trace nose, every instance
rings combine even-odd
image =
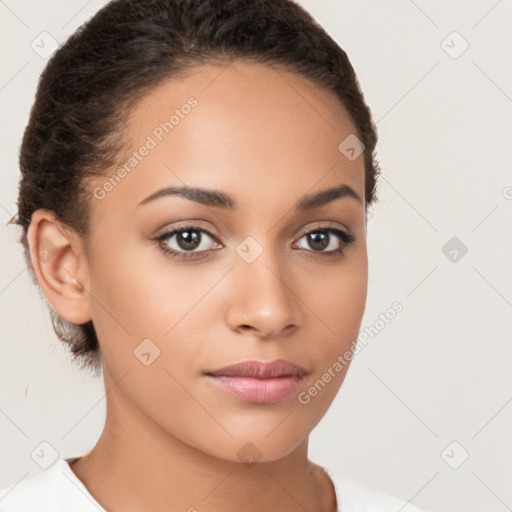
[[[233,331],[250,334],[262,338],[268,338],[288,335],[299,327],[302,321],[300,306],[300,301],[295,292],[290,272],[283,272],[283,264],[273,257],[267,249],[253,263],[248,263],[241,258],[236,258],[235,267],[231,273],[231,289],[229,295],[226,322]]]

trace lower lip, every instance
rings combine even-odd
[[[252,403],[265,404],[276,403],[283,400],[296,392],[299,388],[303,380],[303,377],[295,376],[290,376],[275,378],[262,379],[249,377],[233,376],[218,376],[208,375],[210,380],[224,391],[237,397]]]

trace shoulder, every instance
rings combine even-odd
[[[83,484],[73,473],[66,460],[60,458],[56,463],[46,470],[31,477],[23,478],[18,482],[0,490],[0,512],[69,512],[71,504],[74,512],[100,512],[104,510],[92,497]]]
[[[328,467],[324,467],[334,484],[338,503],[338,512],[348,510],[351,512],[387,512],[391,511],[410,512],[426,512],[409,502],[400,498],[389,495],[376,489],[371,488],[353,480],[339,471]]]
[[[60,458],[52,467],[32,477],[20,481],[10,486],[0,490],[0,511],[5,512],[68,512],[71,504],[74,512],[105,512],[89,493],[83,484],[72,471],[67,461]],[[424,512],[416,506],[406,501],[358,483],[337,470],[324,467],[334,484],[338,503],[338,510],[349,510],[353,512],[386,512],[393,510],[404,512]]]

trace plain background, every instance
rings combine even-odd
[[[368,303],[361,329],[371,326],[398,300],[404,309],[372,338],[356,358],[335,402],[311,436],[310,458],[319,464],[339,470],[362,483],[406,499],[430,511],[501,512],[512,508],[512,346],[511,342],[512,274],[512,175],[510,171],[512,131],[512,1],[301,0],[304,5],[349,55],[379,130],[378,152],[383,174],[379,188],[380,201],[372,211],[368,232],[370,267]],[[26,270],[16,226],[5,225],[16,211],[18,172],[17,154],[40,74],[47,60],[35,52],[31,46],[45,31],[60,43],[106,2],[102,1],[7,0],[0,3],[0,40],[1,170],[0,211],[2,250],[0,294],[2,344],[0,413],[1,488],[42,471],[30,455],[43,440],[51,443],[61,457],[80,455],[92,448],[101,432],[105,415],[104,384],[77,370],[51,328],[48,312]]]

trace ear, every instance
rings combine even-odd
[[[89,276],[88,263],[82,237],[69,227],[57,220],[53,212],[43,209],[38,209],[32,215],[27,234],[27,240],[29,245],[32,264],[40,286],[51,305],[65,320],[77,324],[82,324],[91,320],[90,300],[87,291],[89,287]]]

